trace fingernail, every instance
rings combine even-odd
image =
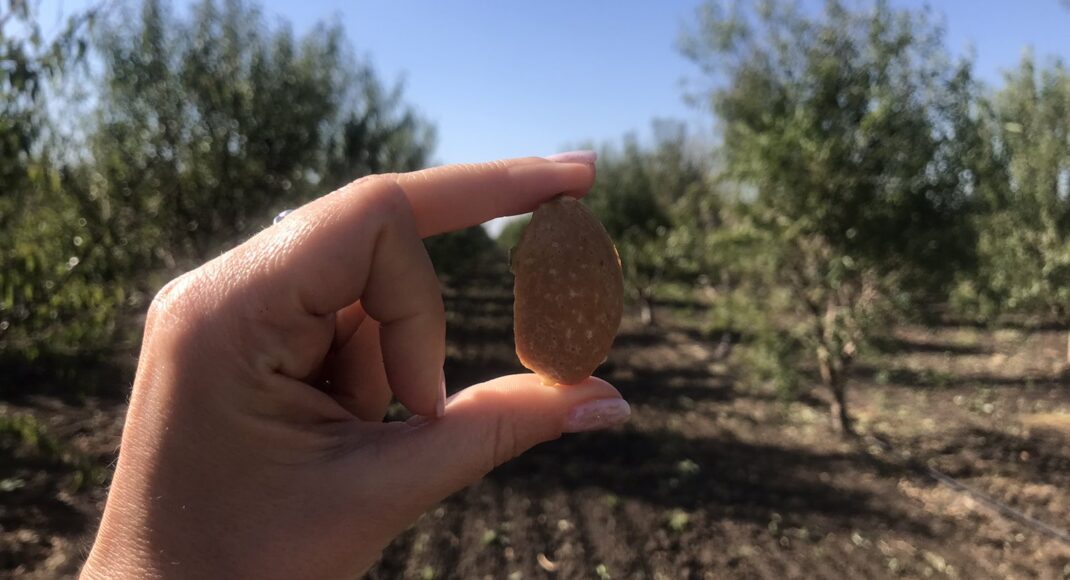
[[[564,431],[570,433],[598,430],[621,424],[627,421],[631,413],[629,404],[621,399],[612,398],[589,401],[579,405],[571,410],[567,418]]]
[[[445,414],[446,394],[446,384],[444,376],[444,370],[440,372],[440,385],[439,394],[436,405],[436,417],[442,418]]]
[[[580,163],[592,165],[596,162],[598,157],[597,152],[590,150],[579,150],[577,151],[564,152],[544,157],[548,160],[560,163]]]

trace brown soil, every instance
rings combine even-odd
[[[1070,527],[1070,389],[1062,362],[1066,335],[1057,331],[989,330],[963,326],[901,328],[860,368],[850,396],[864,439],[846,442],[834,434],[819,392],[801,402],[784,402],[763,390],[734,383],[729,351],[664,311],[664,328],[648,329],[629,319],[601,376],[613,382],[633,405],[633,421],[610,432],[569,436],[538,447],[425,515],[387,550],[369,578],[881,578],[885,577],[1070,578],[1070,546],[1013,520],[926,475],[927,464],[1024,513],[1065,530]],[[0,417],[31,414],[69,451],[50,457],[5,434],[0,441],[0,482],[12,480],[0,493],[0,576],[73,577],[87,550],[105,490],[73,466],[82,460],[105,468],[114,458],[131,370],[129,358],[99,375],[80,373],[58,383],[43,374],[0,370]],[[452,390],[520,368],[511,349],[511,293],[500,277],[478,280],[469,291],[448,293],[450,347],[446,374]],[[87,381],[107,381],[118,388],[76,397]]]

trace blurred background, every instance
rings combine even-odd
[[[629,299],[623,329],[600,375],[614,383],[633,404],[633,421],[611,432],[573,436],[539,447],[428,513],[386,551],[370,578],[625,578],[824,577],[1070,578],[1070,68],[1070,4],[1056,0],[1025,2],[807,1],[540,2],[536,3],[234,0],[0,1],[0,576],[74,577],[92,540],[114,462],[147,304],[161,284],[232,247],[269,224],[272,216],[366,174],[590,147],[599,150],[598,181],[587,200],[619,246]],[[520,369],[512,348],[512,291],[506,256],[524,228],[522,216],[426,240],[447,300],[449,390]]]

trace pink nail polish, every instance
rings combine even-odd
[[[598,157],[597,152],[590,150],[579,150],[577,151],[564,152],[544,157],[548,160],[560,163],[576,163],[594,165]]]
[[[444,370],[440,374],[440,382],[439,395],[436,404],[436,412],[435,410],[436,417],[441,417],[445,415],[446,393],[446,384],[444,376]]]
[[[621,424],[627,421],[631,414],[630,407],[627,402],[621,399],[612,398],[589,401],[572,408],[567,418],[564,431],[570,433],[598,430]]]

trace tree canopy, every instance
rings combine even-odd
[[[853,11],[837,0],[828,0],[819,16],[808,15],[795,3],[705,3],[697,23],[681,44],[684,52],[707,72],[714,87],[705,97],[722,130],[725,177],[734,182],[756,242],[748,260],[766,266],[764,288],[787,288],[794,316],[770,312],[782,320],[804,320],[792,330],[815,355],[821,377],[837,399],[842,427],[850,429],[844,392],[851,363],[881,313],[918,287],[938,288],[952,280],[947,274],[968,261],[974,247],[965,231],[972,184],[958,134],[972,127],[973,85],[970,62],[952,63],[944,46],[942,33],[927,13],[893,9],[881,1]]]
[[[299,37],[285,25],[269,25],[257,5],[239,0],[202,0],[181,17],[163,0],[120,5],[97,22],[90,36],[82,25],[87,17],[80,14],[69,28],[50,41],[41,38],[30,3],[12,1],[2,21],[0,81],[0,222],[4,232],[0,244],[4,264],[0,279],[0,349],[13,348],[26,353],[108,341],[117,312],[140,305],[164,280],[214,255],[269,224],[272,215],[368,173],[415,170],[427,164],[434,145],[434,130],[404,101],[402,85],[386,85],[369,62],[357,57],[340,27],[321,24]],[[83,123],[57,115],[65,106],[58,93],[41,90],[62,68],[64,57],[88,50],[94,55],[93,75],[87,75],[92,113]],[[55,136],[67,131],[85,136],[54,145]]]
[[[691,238],[673,233],[693,232],[701,225],[693,222],[706,216],[692,205],[700,200],[714,199],[708,190],[708,165],[700,153],[693,150],[686,125],[661,119],[652,125],[653,143],[644,147],[634,135],[625,137],[619,149],[608,144],[602,147],[598,165],[598,179],[585,200],[603,224],[618,248],[628,292],[640,302],[644,322],[653,323],[653,295],[658,284],[683,279],[691,281],[699,274],[695,267],[696,247],[690,246]]]
[[[984,130],[992,145],[993,164],[997,169],[991,186],[984,191],[978,226],[980,263],[979,290],[984,299],[983,312],[1039,312],[1063,318],[1070,314],[1070,73],[1063,62],[1055,60],[1048,66],[1039,66],[1032,54],[1026,54],[1017,69],[1007,73],[1004,86],[994,94]]]

